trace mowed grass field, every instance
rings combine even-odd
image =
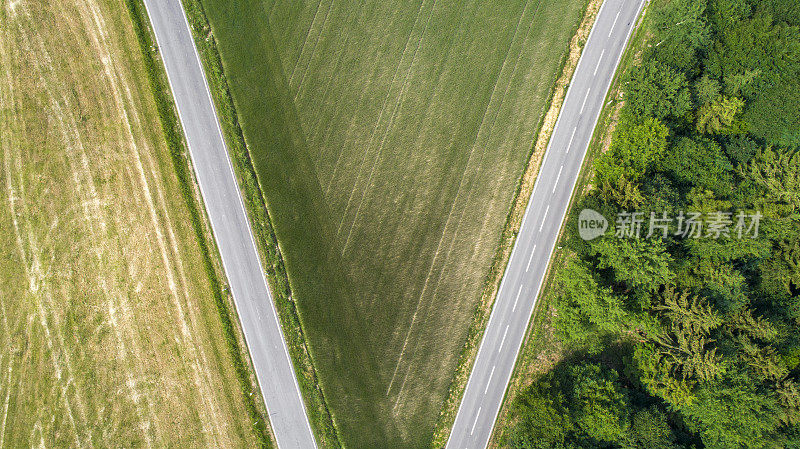
[[[526,165],[571,36],[582,16],[586,0],[472,1],[314,1],[202,0],[223,62],[225,73],[285,262],[295,300],[328,405],[345,446],[355,448],[424,447],[430,444],[433,428],[449,386],[519,180]]]
[[[0,320],[0,448],[45,447],[254,447],[257,442],[226,343],[221,319],[215,307],[211,283],[162,131],[133,25],[123,0],[3,0],[0,4]]]

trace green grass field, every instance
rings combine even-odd
[[[164,134],[135,29],[123,0],[13,0],[0,3],[0,280],[0,449],[31,447],[53,448],[255,447],[271,438],[262,424],[257,433],[246,385],[237,380],[238,354],[231,350],[228,317],[219,313],[215,297],[222,299],[212,263],[197,236],[197,205],[181,194],[188,186],[181,183],[175,161],[186,168],[184,156],[173,157]]]
[[[586,0],[506,1],[502,2],[452,1],[279,2],[203,0],[249,149],[280,246],[299,313],[329,407],[347,448],[422,447],[428,445],[503,227],[521,174],[525,167],[569,40],[582,15]]]

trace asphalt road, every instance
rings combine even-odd
[[[261,265],[252,234],[203,71],[180,0],[143,0],[153,27],[186,138],[194,170],[210,221],[256,374],[267,408],[272,429],[280,449],[300,448],[307,449],[316,447],[293,367]]]
[[[621,56],[646,0],[604,0],[573,77],[549,144],[496,300],[447,444],[446,449],[484,449],[487,445],[507,388],[563,220],[587,149]]]

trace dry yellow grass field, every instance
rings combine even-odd
[[[0,342],[0,448],[39,447],[253,447],[256,441],[213,299],[212,288],[168,152],[129,15],[122,0],[2,0],[0,11]]]

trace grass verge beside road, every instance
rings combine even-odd
[[[237,179],[248,214],[274,301],[280,317],[284,335],[296,372],[311,424],[322,447],[329,448],[341,447],[337,434],[322,391],[318,385],[316,372],[307,348],[292,294],[283,259],[256,175],[226,78],[217,46],[202,5],[199,0],[184,0],[183,4],[205,72]]]
[[[159,118],[182,194],[188,208],[194,233],[203,255],[203,267],[210,282],[216,308],[224,330],[225,338],[245,400],[245,405],[260,447],[266,448],[273,447],[274,442],[265,417],[266,411],[247,353],[246,346],[231,299],[223,293],[223,287],[220,281],[221,267],[213,265],[217,252],[199,200],[200,196],[190,171],[188,154],[164,70],[155,57],[156,44],[142,0],[125,0],[133,24],[152,91],[154,95]]]

